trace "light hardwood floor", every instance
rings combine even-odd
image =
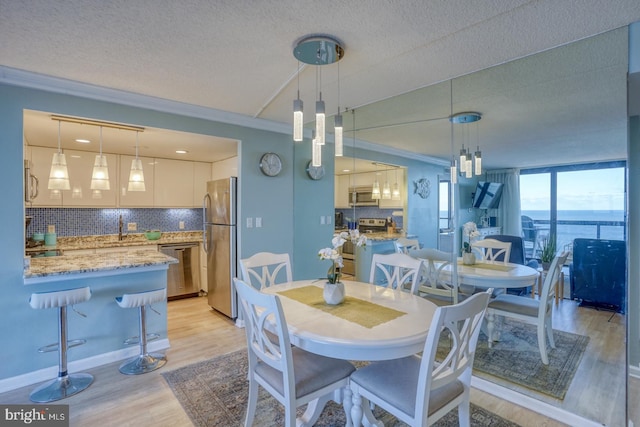
[[[161,372],[175,369],[202,360],[246,347],[244,330],[235,327],[231,321],[208,307],[206,296],[169,302],[168,317],[171,348],[167,351],[168,363],[161,369],[144,375],[132,376],[121,375],[118,371],[119,362],[90,370],[96,379],[89,389],[58,403],[70,404],[71,426],[188,426],[192,424],[162,377]],[[558,307],[554,327],[591,335],[589,354],[585,355],[565,402],[568,408],[587,410],[592,407],[599,411],[624,411],[624,405],[620,408],[610,408],[602,403],[603,399],[609,402],[623,398],[624,386],[619,387],[618,371],[624,371],[624,343],[622,339],[624,322],[621,315],[615,315],[611,322],[607,321],[611,313],[579,308],[573,302],[565,300]],[[473,402],[523,426],[560,426],[564,425],[521,407],[509,403],[474,389],[471,396]],[[7,404],[15,403],[30,404],[29,397],[32,386],[0,394],[0,403]],[[607,422],[607,425],[617,426],[621,424]]]

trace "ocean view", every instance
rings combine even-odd
[[[614,240],[625,240],[624,234],[626,229],[621,225],[605,225],[589,224],[589,222],[604,221],[611,222],[613,221],[624,222],[624,211],[620,210],[601,210],[597,211],[583,210],[562,210],[558,212],[558,221],[581,221],[585,224],[558,224],[557,229],[557,235],[558,248],[562,248],[566,245],[571,244],[574,238],[585,238],[594,239],[596,238]],[[535,222],[540,221],[549,221],[549,212],[542,210],[529,210],[527,211],[522,211],[522,215],[530,216]],[[547,232],[549,226],[539,224],[541,235]],[[598,237],[598,227],[600,235]]]

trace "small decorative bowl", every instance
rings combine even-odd
[[[159,230],[149,230],[145,232],[144,235],[147,239],[148,240],[158,240],[161,236],[161,231]]]

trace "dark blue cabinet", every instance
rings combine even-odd
[[[624,313],[625,309],[626,257],[626,245],[624,241],[595,239],[585,239],[579,238],[574,240],[573,251],[573,260],[571,268],[571,299],[581,300],[582,304]]]

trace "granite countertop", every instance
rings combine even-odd
[[[373,232],[375,233],[364,233],[368,240],[375,242],[378,241],[383,241],[396,240],[399,238],[406,237],[406,233],[402,232],[396,232],[392,233],[384,232],[377,232],[379,233]]]
[[[125,236],[119,242],[117,234],[109,235],[89,235],[85,236],[57,237],[57,246],[40,246],[31,248],[27,248],[26,253],[57,249],[63,251],[67,250],[96,249],[103,248],[166,244],[177,243],[198,242],[202,241],[202,231],[188,231],[184,232],[163,232],[159,240],[147,240],[143,233],[131,233]]]
[[[30,268],[24,273],[25,284],[40,282],[44,281],[63,280],[73,275],[80,275],[92,273],[122,274],[127,270],[146,267],[152,268],[177,263],[176,259],[159,252],[146,250],[135,250],[130,252],[122,252],[80,255],[69,255],[35,258],[31,259]]]

